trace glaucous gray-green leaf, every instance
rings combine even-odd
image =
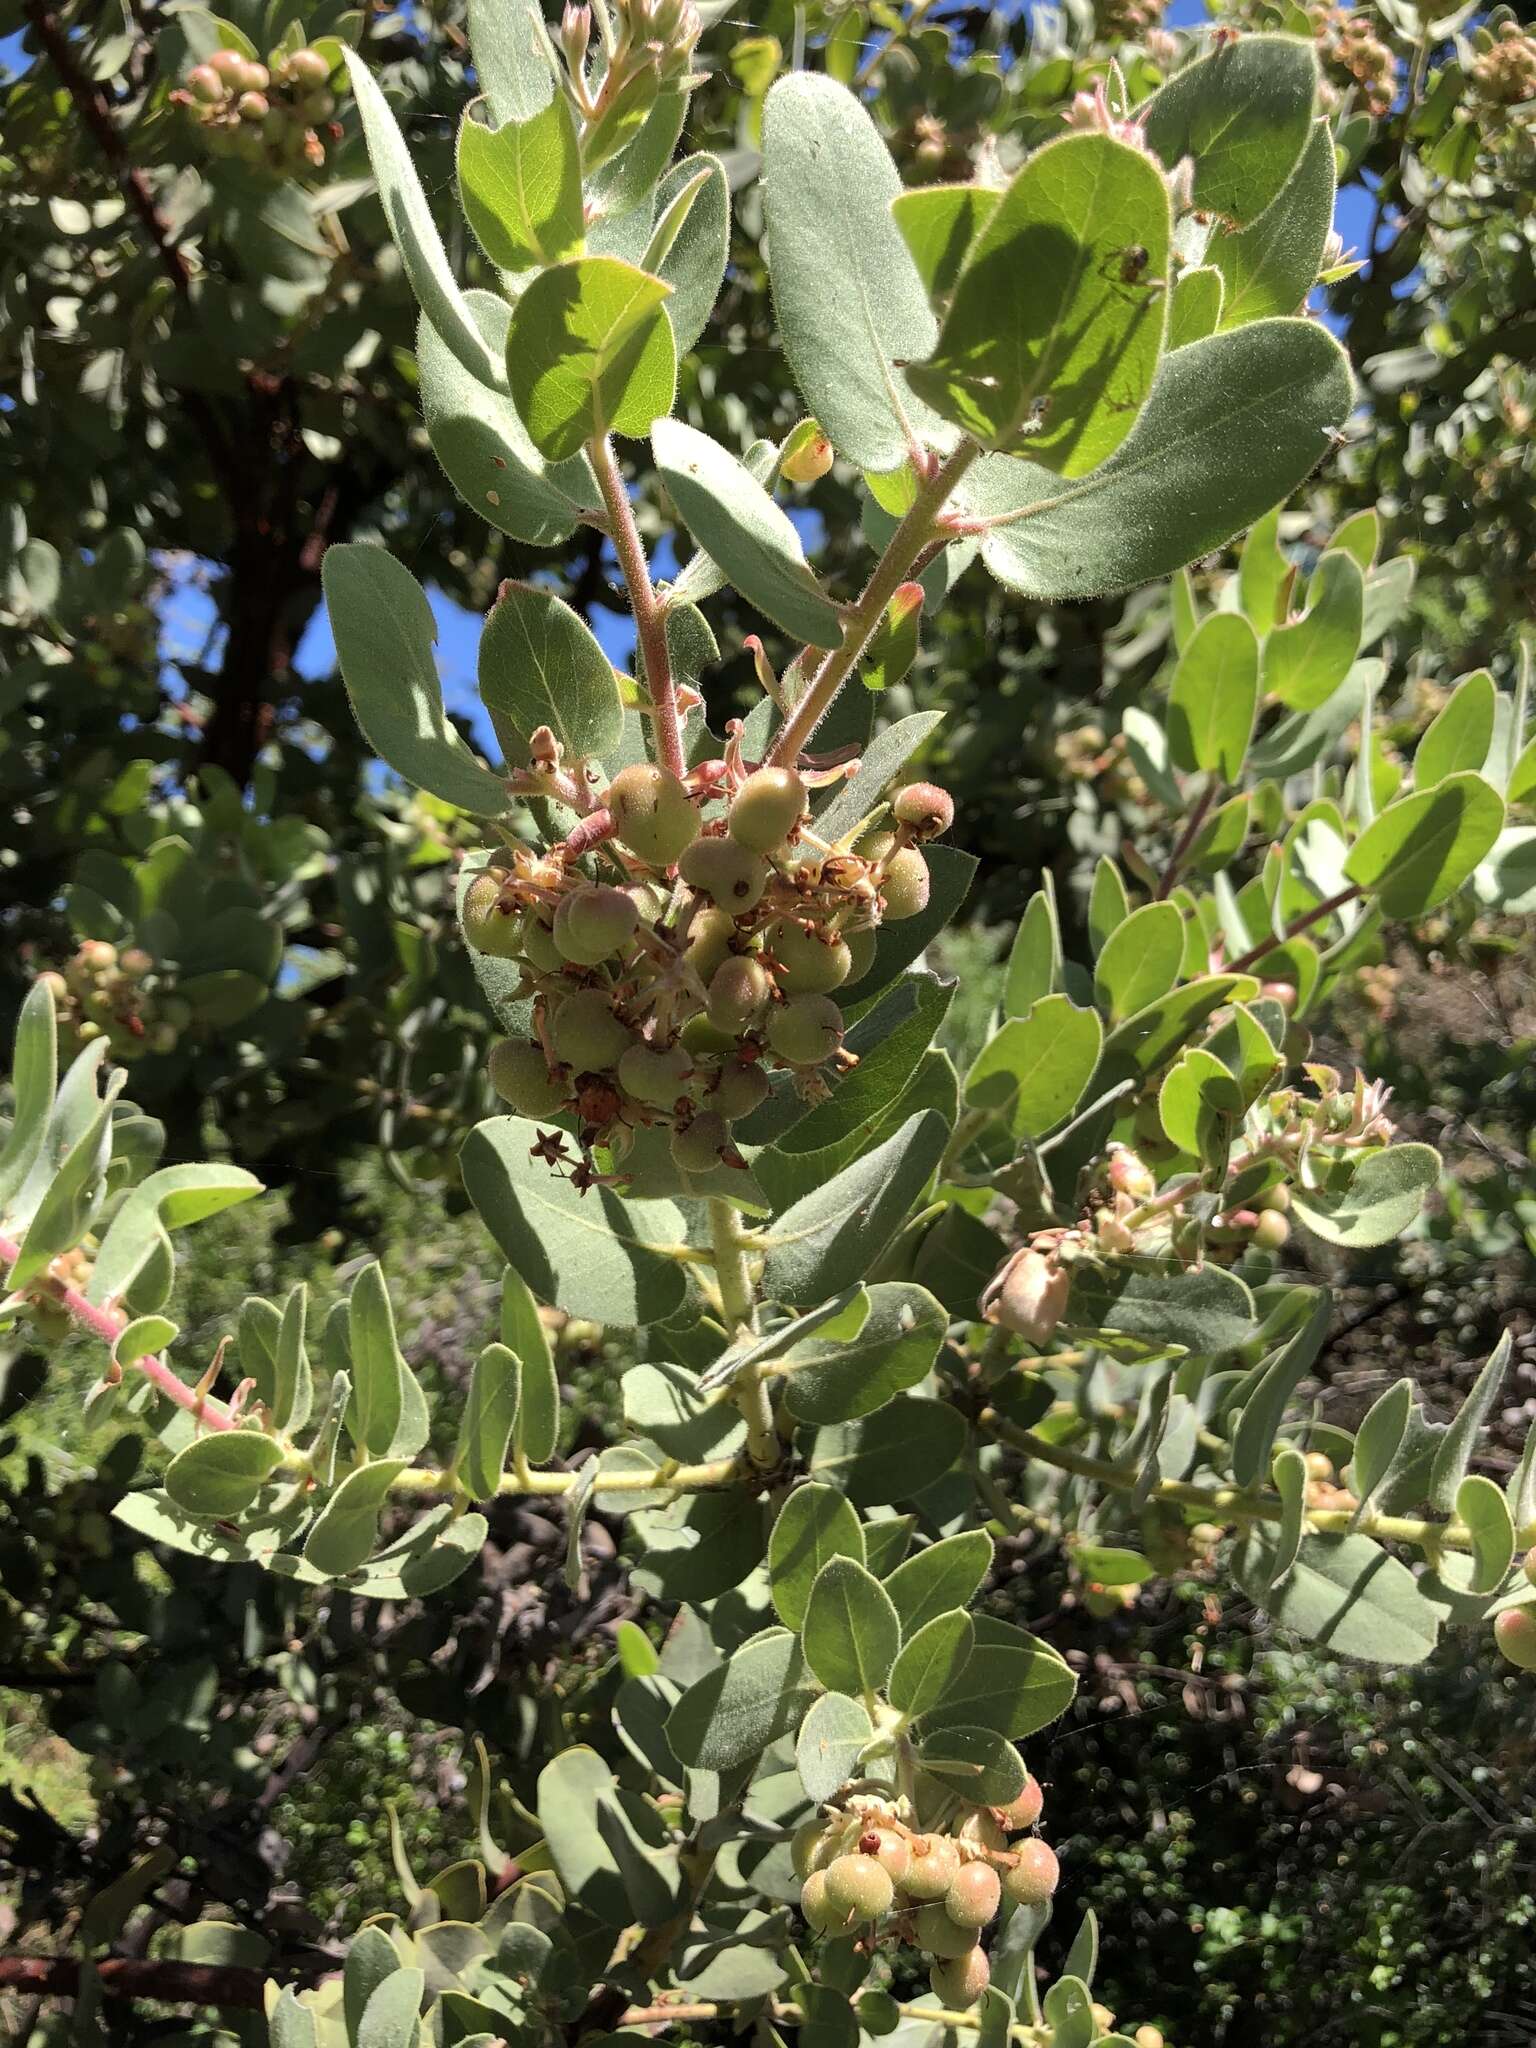
[[[1033,464],[1005,456],[986,457],[971,473],[958,494],[964,509],[995,522],[983,533],[982,558],[999,581],[1027,595],[1052,601],[1100,595],[1157,579],[1219,547],[1295,488],[1324,456],[1353,403],[1353,382],[1343,349],[1315,322],[1282,319],[1259,321],[1164,354],[1149,398],[1130,436],[1100,468],[1079,480],[1060,480]]]
[[[446,345],[476,380],[494,387],[505,387],[506,369],[489,351],[452,273],[421,182],[394,115],[369,69],[353,51],[343,52],[386,221],[417,302]]]
[[[1306,608],[1300,617],[1272,629],[1263,645],[1262,690],[1289,709],[1304,712],[1317,710],[1332,697],[1352,668],[1360,649],[1364,601],[1364,581],[1357,563],[1346,552],[1325,553],[1308,587]]]
[[[1305,1527],[1306,1494],[1308,1483],[1305,1458],[1294,1447],[1282,1444],[1276,1448],[1271,1467],[1271,1482],[1281,1502],[1282,1514],[1278,1524],[1272,1566],[1271,1588],[1283,1581],[1295,1563]]]
[[[356,1277],[351,1294],[349,1333],[353,1393],[352,1430],[353,1438],[374,1456],[386,1454],[393,1444],[401,1416],[403,1381],[407,1368],[397,1342],[392,1307],[380,1264],[371,1260]]]
[[[1108,134],[1065,135],[1033,151],[1002,197],[967,256],[932,356],[906,368],[907,381],[922,400],[988,448],[1012,448],[1059,475],[1079,476],[1099,465],[1125,440],[1151,387],[1164,341],[1171,214],[1165,177],[1151,156]]]
[[[1073,1328],[1122,1333],[1152,1345],[1178,1346],[1194,1355],[1215,1355],[1246,1343],[1254,1335],[1254,1305],[1248,1289],[1235,1275],[1213,1265],[1198,1267],[1107,1259],[1096,1263],[1081,1262],[1073,1267],[1072,1286],[1064,1321]]]
[[[483,1348],[473,1368],[465,1401],[454,1464],[457,1477],[473,1499],[488,1500],[497,1493],[518,1413],[520,1386],[520,1364],[515,1354],[502,1344],[492,1343]]]
[[[404,1466],[404,1460],[386,1459],[369,1463],[350,1472],[322,1508],[304,1543],[304,1561],[327,1578],[339,1578],[357,1570],[369,1559],[377,1542],[379,1517],[393,1481]]]
[[[357,1932],[348,1948],[343,1969],[343,1999],[345,2019],[350,2036],[355,2037],[370,1997],[379,1984],[402,1967],[402,1958],[381,1926],[369,1923]]]
[[[822,1426],[815,1434],[809,1462],[811,1476],[841,1487],[857,1505],[894,1504],[914,1499],[945,1474],[961,1455],[968,1434],[964,1417],[950,1403],[903,1394],[869,1415],[848,1422]]]
[[[1516,1531],[1504,1494],[1492,1480],[1482,1475],[1468,1475],[1460,1481],[1455,1500],[1455,1515],[1466,1527],[1471,1538],[1473,1569],[1467,1590],[1481,1594],[1491,1593],[1501,1585],[1514,1559]]]
[[[811,1589],[824,1565],[838,1555],[865,1564],[865,1544],[859,1520],[844,1494],[832,1486],[812,1482],[792,1490],[775,1519],[768,1546],[769,1584],[774,1607],[785,1626],[798,1631],[803,1624]]]
[[[1493,677],[1487,669],[1479,669],[1458,680],[1450,696],[1425,731],[1413,756],[1413,777],[1416,790],[1425,791],[1454,773],[1483,770],[1493,742],[1498,699]]]
[[[1478,774],[1463,772],[1447,776],[1434,787],[1402,798],[1382,811],[1358,838],[1343,866],[1346,877],[1370,892],[1390,919],[1414,917],[1442,903],[1462,885],[1496,842],[1504,820],[1504,801]]]
[[[671,286],[616,258],[590,255],[539,270],[514,306],[507,339],[507,375],[516,407],[538,450],[553,461],[574,457],[588,440],[613,432],[633,437],[647,433],[653,420],[670,412],[675,394],[676,353],[672,329],[662,310]]]
[[[829,1691],[814,1701],[798,1732],[795,1749],[796,1766],[807,1797],[817,1804],[831,1799],[846,1784],[862,1774],[858,1766],[859,1752],[870,1742],[873,1732],[869,1713],[861,1701],[838,1691]]]
[[[896,1610],[882,1584],[856,1559],[839,1555],[827,1561],[813,1582],[801,1628],[803,1653],[813,1673],[828,1689],[858,1696],[883,1687],[901,1644],[901,1632]]]
[[[1220,272],[1214,266],[1202,265],[1184,271],[1177,276],[1170,297],[1167,344],[1170,351],[1205,338],[1216,331],[1221,323],[1223,284]]]
[[[1469,1393],[1440,1439],[1434,1455],[1427,1492],[1429,1503],[1440,1514],[1452,1511],[1461,1484],[1507,1372],[1512,1346],[1510,1331],[1504,1331]]]
[[[477,79],[498,122],[527,121],[548,104],[555,90],[555,74],[539,8],[510,0],[469,0],[469,31]]]
[[[1397,1237],[1414,1222],[1429,1191],[1438,1183],[1440,1156],[1429,1145],[1402,1141],[1333,1169],[1322,1187],[1293,1189],[1293,1213],[1306,1229],[1327,1242],[1354,1249],[1381,1245]]]
[[[1413,1403],[1413,1384],[1402,1378],[1387,1388],[1373,1403],[1356,1432],[1351,1463],[1347,1470],[1346,1482],[1362,1510],[1368,1506],[1390,1472],[1405,1439]]]
[[[1040,888],[1030,897],[1010,950],[1004,982],[1003,1011],[1007,1019],[1027,1017],[1036,1002],[1057,990],[1062,974],[1063,956],[1053,878],[1048,869],[1042,872]]]
[[[825,649],[835,647],[842,638],[842,614],[808,567],[800,538],[788,516],[737,458],[711,438],[680,422],[658,418],[651,434],[657,469],[684,524],[742,597],[794,638]]]
[[[685,1290],[680,1266],[651,1247],[685,1242],[686,1229],[680,1212],[670,1202],[624,1203],[610,1188],[595,1189],[585,1197],[528,1152],[539,1136],[535,1125],[517,1117],[501,1117],[484,1121],[471,1131],[460,1154],[465,1188],[503,1254],[537,1296],[574,1314],[629,1327],[665,1320],[681,1306]]]
[[[433,653],[437,627],[427,598],[408,570],[380,547],[367,543],[336,543],[327,549],[322,564],[322,583],[339,662],[353,710],[366,739],[384,761],[415,786],[476,816],[495,817],[507,810],[508,800],[502,781],[477,761],[446,715]]]
[[[691,1686],[674,1708],[667,1723],[668,1741],[681,1762],[697,1769],[724,1771],[758,1759],[769,1745],[798,1726],[817,1689],[802,1655],[799,1637],[787,1630],[769,1629],[743,1645],[727,1661]]]
[[[613,665],[584,621],[553,592],[540,586],[510,581],[502,584],[480,640],[478,663],[479,690],[484,703],[497,719],[498,730],[526,751],[532,733],[543,726],[552,731],[569,761],[611,753],[623,736],[623,706]]]
[[[943,299],[950,294],[980,230],[990,218],[1003,196],[1000,190],[976,184],[923,185],[900,192],[891,202],[891,210],[930,298]]]
[[[282,1460],[282,1449],[275,1439],[256,1430],[235,1429],[199,1437],[177,1453],[165,1471],[165,1491],[174,1504],[192,1515],[230,1520],[245,1511]]]
[[[898,1611],[905,1639],[910,1639],[936,1617],[954,1608],[967,1608],[991,1567],[994,1545],[985,1530],[967,1530],[940,1539],[896,1566],[884,1582]]]
[[[700,1391],[699,1376],[682,1366],[667,1361],[635,1365],[623,1374],[622,1384],[624,1420],[635,1433],[651,1440],[671,1457],[691,1463],[733,1454],[745,1442],[745,1421],[733,1403],[718,1398],[712,1401]]]
[[[883,473],[899,468],[914,443],[952,438],[952,433],[909,392],[896,365],[928,356],[938,331],[925,288],[889,207],[902,191],[901,179],[869,114],[854,95],[831,80],[800,70],[776,82],[767,96],[763,113],[764,209],[774,307],[789,365],[808,407],[840,453],[865,471]]]
[[[1312,1297],[1305,1319],[1276,1352],[1258,1367],[1243,1404],[1242,1413],[1232,1437],[1232,1470],[1238,1486],[1250,1488],[1269,1467],[1274,1441],[1294,1392],[1317,1359],[1328,1330],[1332,1304],[1326,1289],[1296,1290],[1299,1295]]]
[[[170,1271],[172,1252],[168,1232],[210,1217],[263,1191],[253,1174],[226,1163],[189,1163],[157,1169],[128,1194],[115,1211],[95,1259],[85,1295],[91,1302],[120,1301],[150,1260],[159,1257]]]
[[[376,1984],[371,1992],[359,2022],[355,2038],[356,2048],[415,2048],[420,2032],[420,2008],[425,1985],[425,1971],[412,1966],[403,1967]]]
[[[932,1369],[947,1329],[947,1316],[941,1304],[922,1287],[906,1281],[874,1283],[867,1291],[867,1312],[860,1316],[858,1329],[843,1337],[833,1323],[795,1349],[785,1361],[787,1407],[799,1422],[822,1423],[852,1419],[878,1408],[896,1394],[922,1381]]]
[[[1026,1774],[1023,1759],[1005,1736],[993,1728],[950,1725],[924,1736],[918,1754],[922,1770],[970,1803],[981,1805],[1008,1805],[1023,1790]]]
[[[508,121],[493,130],[467,114],[460,126],[457,149],[458,188],[468,222],[486,255],[500,268],[515,272],[559,262],[580,252],[584,233],[580,152],[570,104],[562,93],[525,121]]]
[[[46,985],[34,982],[22,1004],[15,1032],[11,1077],[11,1120],[0,1150],[0,1214],[10,1214],[6,1204],[27,1179],[43,1149],[53,1108],[58,1079],[56,1010],[53,995]]]
[[[1202,619],[1180,655],[1169,696],[1167,722],[1170,751],[1175,766],[1187,772],[1202,771],[1234,784],[1240,775],[1254,723],[1258,703],[1259,647],[1253,628],[1240,613],[1215,612]]]
[[[953,1684],[960,1679],[974,1649],[974,1631],[970,1616],[958,1608],[936,1615],[914,1633],[908,1632],[892,1667],[887,1690],[891,1703],[913,1720],[939,1704]]]
[[[655,217],[658,228],[681,195],[705,173],[704,180],[696,191],[668,249],[652,263],[643,264],[673,288],[664,308],[673,330],[679,360],[697,344],[710,318],[724,278],[730,235],[730,190],[722,163],[713,155],[693,154],[678,161],[661,180],[655,193]]]
[[[1313,123],[1309,140],[1284,187],[1257,218],[1244,228],[1217,231],[1209,244],[1205,260],[1218,270],[1224,282],[1220,319],[1222,328],[1234,328],[1257,318],[1298,313],[1317,278],[1332,225],[1335,196],[1335,163],[1333,139],[1327,120]]]
[[[619,1866],[600,1826],[600,1815],[616,1791],[616,1782],[608,1765],[590,1747],[580,1746],[565,1751],[548,1761],[538,1775],[537,1812],[554,1867],[567,1896],[608,1926],[622,1924],[630,1919],[630,1897]]]
[[[1009,1018],[979,1052],[965,1081],[966,1102],[1003,1117],[1015,1138],[1038,1138],[1071,1115],[1094,1073],[1103,1043],[1103,1025],[1094,1009],[1075,1006],[1064,993],[1039,996],[1025,1016]]]
[[[982,1614],[972,1617],[975,1640],[972,1655],[960,1676],[947,1690],[941,1702],[923,1717],[925,1740],[939,1729],[984,1727],[1017,1741],[1056,1720],[1071,1702],[1077,1683],[1069,1666],[1054,1649],[1028,1632]]]
[[[1118,1024],[1164,996],[1179,979],[1185,945],[1184,920],[1177,906],[1165,900],[1141,905],[1121,921],[1107,937],[1095,967],[1095,991],[1113,1024]]]
[[[943,1119],[931,1111],[910,1117],[891,1138],[843,1170],[832,1181],[793,1204],[763,1229],[759,1240],[766,1251],[762,1285],[765,1296],[793,1305],[813,1303],[859,1280],[895,1232],[938,1165],[949,1133]]]
[[[1283,189],[1307,144],[1312,126],[1318,74],[1313,42],[1286,35],[1243,35],[1185,66],[1137,110],[1150,147],[1170,170],[1185,157],[1193,157],[1192,201],[1197,208],[1240,224],[1254,220]]]
[[[1368,1536],[1310,1533],[1303,1538],[1295,1562],[1281,1585],[1275,1588],[1275,1535],[1269,1526],[1255,1526],[1232,1551],[1232,1572],[1244,1592],[1280,1627],[1343,1655],[1367,1661],[1406,1666],[1422,1662],[1435,1647],[1441,1616],[1419,1590],[1410,1570]]]

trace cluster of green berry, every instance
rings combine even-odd
[[[521,965],[520,994],[532,998],[532,1036],[498,1043],[488,1059],[491,1082],[510,1107],[532,1119],[574,1116],[584,1152],[604,1145],[620,1170],[641,1128],[664,1127],[676,1171],[697,1174],[742,1163],[731,1128],[768,1098],[770,1069],[787,1070],[807,1100],[826,1094],[826,1070],[852,1065],[834,990],[857,984],[871,968],[879,924],[917,915],[929,901],[930,873],[920,845],[952,822],[952,799],[928,783],[903,787],[845,839],[829,844],[809,826],[806,781],[790,767],[734,770],[722,762],[681,779],[659,766],[635,763],[616,774],[587,830],[542,856],[514,846],[475,877],[464,894],[461,919],[472,947]]]
[[[337,139],[341,130],[330,120],[337,104],[331,86],[334,62],[321,48],[308,46],[293,51],[273,51],[266,65],[231,48],[222,48],[188,72],[186,87],[171,97],[190,109],[214,154],[228,156],[277,177],[289,177],[324,167],[327,139]]]
[[[153,956],[141,947],[119,949],[108,941],[86,939],[61,970],[46,970],[36,978],[52,992],[61,1035],[77,1049],[105,1037],[111,1058],[125,1063],[148,1055],[174,1052],[181,1036],[193,1021],[192,1006],[183,998],[167,992]]]
[[[990,1982],[990,1966],[981,1942],[984,1930],[996,1919],[1005,1899],[1026,1907],[1042,1907],[1056,1891],[1060,1871],[1054,1851],[1032,1833],[1044,1809],[1041,1787],[1031,1775],[1009,1806],[966,1808],[944,1831],[916,1829],[902,1816],[906,1801],[892,1802],[879,1792],[852,1792],[843,1803],[804,1823],[793,1838],[792,1857],[802,1884],[801,1909],[813,1930],[838,1936],[878,1927],[931,1956],[931,1986],[946,2007],[963,2010],[978,2001]]]

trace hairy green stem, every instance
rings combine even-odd
[[[614,545],[630,598],[656,732],[657,755],[662,765],[681,780],[686,771],[681,725],[667,639],[664,608],[656,595],[632,506],[609,438],[597,435],[588,445],[588,454],[601,491]]]
[[[747,1245],[738,1228],[734,1205],[722,1198],[709,1199],[712,1254],[728,1342],[756,1331],[756,1310],[753,1283],[746,1255]],[[780,1449],[773,1416],[769,1380],[753,1365],[738,1372],[731,1384],[731,1396],[746,1421],[748,1434],[747,1453],[753,1465],[767,1471],[779,1463]]]
[[[980,452],[974,443],[964,442],[919,488],[918,494],[886,546],[860,598],[846,618],[842,643],[826,656],[767,753],[768,765],[793,765],[827,713],[881,621],[885,609],[927,545],[934,539],[937,520],[961,478]]]

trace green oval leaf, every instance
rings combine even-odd
[[[653,420],[670,412],[675,393],[676,355],[672,329],[662,307],[672,287],[615,257],[594,255],[555,265],[538,273],[514,305],[507,341],[507,378],[521,418],[540,453],[556,461],[576,456],[590,439],[612,432],[635,437],[647,433]]]

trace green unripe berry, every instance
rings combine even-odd
[[[916,915],[925,909],[929,900],[931,881],[928,865],[922,853],[914,847],[905,847],[892,854],[885,867],[881,888],[884,905],[884,916],[891,921],[900,921]]]
[[[288,71],[294,82],[304,86],[319,87],[327,84],[330,76],[330,65],[323,53],[314,47],[306,47],[295,52],[288,58]]]
[[[683,783],[671,772],[654,764],[639,763],[623,768],[610,785],[605,799],[618,839],[638,859],[654,867],[664,868],[673,865],[698,834],[698,813]]]
[[[728,957],[735,938],[734,922],[729,913],[710,905],[698,910],[689,924],[684,957],[686,963],[706,986],[721,963]]]
[[[873,864],[878,864],[890,858],[897,848],[896,836],[888,830],[872,830],[864,834],[855,842],[854,851],[859,857]]]
[[[716,1029],[734,1037],[748,1030],[760,1016],[769,994],[769,977],[760,962],[754,959],[736,956],[724,960],[709,983],[707,1009],[709,1020]]]
[[[750,911],[759,903],[771,873],[766,861],[728,837],[697,838],[686,850],[678,863],[680,875],[692,886],[735,917]]]
[[[702,1011],[687,1019],[679,1035],[682,1043],[690,1053],[703,1058],[717,1057],[733,1052],[737,1042],[735,1036],[719,1032]]]
[[[1527,1551],[1522,1563],[1522,1569],[1527,1580],[1532,1584],[1536,1584],[1536,1546]]]
[[[990,1965],[985,1952],[978,1947],[959,1957],[935,1961],[930,1970],[930,1986],[945,2010],[966,2010],[979,2000],[990,1984]]]
[[[915,1917],[913,1938],[918,1946],[932,1955],[946,1959],[961,1958],[977,1945],[979,1938],[977,1930],[960,1926],[949,1915],[943,1903],[933,1902],[921,1906]]]
[[[1008,1806],[993,1809],[1002,1828],[1011,1833],[1029,1829],[1037,1824],[1043,1810],[1043,1790],[1033,1775],[1027,1775],[1023,1789]]]
[[[629,1028],[616,1017],[608,998],[599,990],[581,990],[564,997],[553,1012],[549,1027],[550,1040],[557,1057],[577,1074],[614,1068],[634,1040]]]
[[[487,870],[476,876],[465,891],[461,911],[461,922],[467,942],[476,950],[496,958],[515,958],[522,950],[521,922],[514,899],[503,897],[503,878],[499,873]]]
[[[974,1861],[961,1865],[945,1896],[944,1905],[949,1917],[962,1927],[979,1929],[995,1918],[1001,1904],[1001,1884],[996,1871],[990,1864],[982,1861]]]
[[[832,1906],[827,1897],[827,1880],[825,1870],[815,1870],[805,1879],[801,1893],[801,1910],[812,1929],[824,1933],[838,1933],[846,1931],[850,1924],[849,1916]]]
[[[847,944],[838,937],[825,938],[791,918],[778,918],[768,927],[764,942],[777,964],[777,981],[784,994],[826,994],[847,980],[853,962]]]
[[[820,1816],[813,1816],[798,1827],[791,1842],[791,1861],[796,1875],[803,1880],[820,1868],[819,1853],[827,1839],[828,1830],[826,1822]]]
[[[792,768],[761,768],[748,777],[731,805],[727,822],[729,836],[746,850],[763,856],[773,853],[797,828],[808,811],[803,780]]]
[[[942,1901],[959,1867],[959,1856],[954,1843],[948,1836],[930,1835],[912,1840],[909,1870],[902,1882],[907,1895],[917,1901]]]
[[[225,96],[225,86],[218,73],[211,65],[204,63],[194,67],[187,76],[187,86],[194,98],[204,105],[218,105]]]
[[[673,1131],[670,1146],[672,1161],[681,1172],[702,1173],[711,1171],[722,1163],[722,1154],[731,1147],[730,1129],[724,1118],[712,1111],[704,1111],[693,1118],[692,1122]]]
[[[227,48],[216,51],[207,61],[207,68],[232,88],[238,89],[244,86],[247,59],[239,51]]]
[[[953,823],[954,803],[948,792],[931,783],[921,782],[908,785],[896,793],[891,800],[891,811],[897,822],[920,839],[935,837],[947,831]]]
[[[237,102],[237,112],[243,121],[255,123],[264,121],[270,110],[270,104],[265,94],[259,91],[251,90],[241,94]]]
[[[822,995],[802,995],[775,1007],[768,1018],[766,1036],[769,1046],[778,1057],[794,1066],[817,1066],[837,1051],[842,1042],[844,1021],[842,1012],[830,998]]]
[[[1525,1672],[1536,1671],[1536,1615],[1526,1608],[1509,1608],[1499,1613],[1494,1620],[1495,1641],[1503,1656],[1515,1667]]]
[[[830,470],[834,457],[833,445],[813,420],[806,423],[810,430],[783,460],[780,467],[780,474],[789,483],[807,485],[818,480]]]
[[[731,1062],[722,1066],[714,1083],[707,1091],[706,1099],[711,1107],[727,1119],[733,1121],[751,1114],[770,1094],[770,1083],[760,1066]]]
[[[1017,1851],[1017,1862],[1003,1875],[1003,1889],[1008,1898],[1018,1905],[1041,1906],[1053,1896],[1059,1882],[1059,1862],[1053,1850],[1043,1841],[1035,1839],[1022,1842]]]
[[[958,1841],[992,1852],[1003,1851],[1007,1845],[1005,1834],[989,1810],[975,1808],[952,1830]]]
[[[877,934],[873,927],[864,927],[844,934],[844,941],[848,948],[851,964],[848,978],[851,985],[861,981],[873,965],[877,947]]]
[[[693,1068],[692,1058],[681,1045],[660,1048],[636,1042],[621,1057],[617,1070],[619,1082],[628,1095],[651,1108],[671,1109],[687,1091],[688,1078]]]
[[[1290,1235],[1290,1225],[1286,1216],[1277,1210],[1267,1209],[1259,1213],[1250,1235],[1250,1242],[1257,1249],[1268,1251],[1279,1251],[1287,1242]]]
[[[556,1114],[569,1097],[570,1091],[566,1078],[560,1074],[552,1077],[542,1048],[527,1040],[505,1040],[495,1045],[488,1056],[487,1073],[495,1092],[518,1114],[535,1120]]]
[[[334,95],[327,89],[321,88],[305,94],[300,103],[300,113],[311,123],[328,119],[334,112],[336,103]]]
[[[566,961],[592,966],[617,954],[627,944],[636,929],[639,913],[629,894],[620,889],[606,886],[581,886],[561,899],[554,920],[554,941]]]
[[[520,956],[532,967],[540,973],[559,974],[566,965],[566,959],[556,941],[552,928],[530,911],[523,919],[520,930]]]
[[[860,1853],[876,1861],[898,1887],[902,1886],[911,1866],[912,1856],[908,1838],[889,1829],[875,1828],[864,1831],[859,1838]]]
[[[876,1858],[856,1852],[839,1856],[828,1867],[826,1873],[826,1896],[830,1905],[862,1922],[876,1921],[890,1911],[894,1900],[894,1887],[891,1877]]]

